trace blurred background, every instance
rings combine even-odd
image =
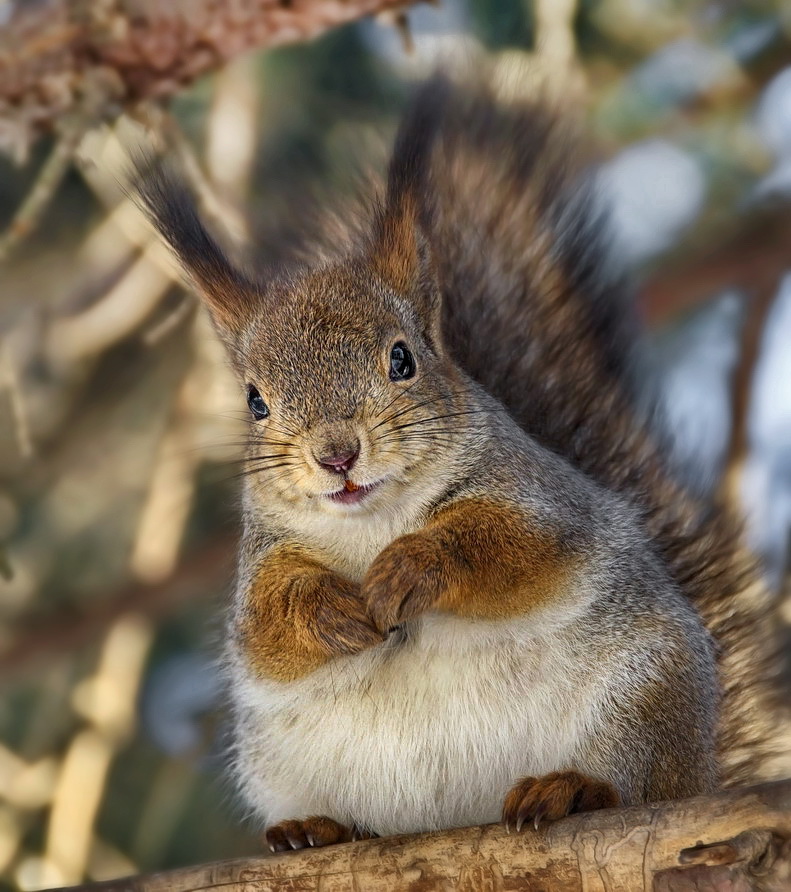
[[[530,93],[540,84],[586,116],[602,147],[601,189],[612,208],[619,253],[640,278],[636,298],[649,329],[652,366],[683,457],[698,489],[722,484],[749,516],[748,532],[778,596],[778,622],[791,629],[788,568],[791,515],[791,4],[777,0],[444,0],[352,23],[296,45],[241,53],[189,84],[149,90],[145,100],[116,107],[64,104],[56,121],[40,123],[24,89],[0,91],[0,887],[28,890],[261,852],[223,777],[222,685],[215,665],[233,569],[245,404],[207,320],[120,188],[129,144],[156,143],[179,155],[197,187],[232,234],[256,240],[263,260],[294,220],[295,183],[327,183],[342,193],[358,160],[380,159],[410,85],[453,49],[488,52],[513,89]],[[0,29],[11,29],[23,3],[0,0]],[[0,81],[13,76],[8,48],[0,38]],[[69,0],[36,0],[28,4],[50,16]],[[61,96],[54,87],[35,100],[56,108]]]

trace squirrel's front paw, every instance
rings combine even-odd
[[[431,536],[419,533],[401,536],[381,552],[371,565],[362,584],[362,598],[367,602],[368,612],[377,628],[385,632],[435,606],[443,590],[444,584],[444,564],[440,548]]]
[[[505,799],[502,819],[508,831],[514,826],[518,833],[525,823],[532,823],[537,830],[542,820],[554,821],[573,813],[613,807],[619,804],[620,796],[610,783],[591,778],[576,771],[572,770],[548,774],[539,778],[528,777],[521,780],[512,788]]]
[[[356,586],[333,576],[331,584],[329,581],[318,587],[315,611],[315,635],[330,656],[354,654],[383,642],[385,637],[377,628],[367,613],[365,601],[361,598]]]

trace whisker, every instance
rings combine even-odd
[[[465,410],[457,412],[449,413],[442,415],[430,416],[424,419],[420,419],[393,427],[393,431],[401,430],[406,428],[429,423],[435,421],[468,415],[481,414],[487,414],[487,410],[483,409]]]
[[[221,418],[248,423],[256,423],[248,411],[237,410],[239,411],[221,412],[199,412],[195,415],[200,419],[210,419]]]
[[[415,387],[418,381],[416,381],[404,388],[403,390],[399,390],[397,394],[379,411],[385,411],[391,406],[399,399],[406,395],[413,387]]]
[[[435,448],[439,450],[452,447],[455,443],[450,440],[432,440],[403,442],[399,441],[397,445],[398,450],[405,449],[412,449],[413,452],[420,449],[423,453],[428,449]]]
[[[211,482],[220,485],[234,482],[257,473],[265,473],[270,469],[264,468],[251,468],[241,470],[231,474],[217,477],[217,479]],[[271,478],[273,481],[280,479],[281,475],[285,475],[289,472],[285,470],[273,474]]]
[[[272,464],[281,463],[282,459],[288,460],[287,456],[273,456],[270,458],[266,457],[250,458],[246,461],[250,466],[254,466],[257,468],[262,468]],[[302,462],[294,461],[288,461],[288,464],[295,466],[295,467]]]
[[[292,453],[283,452],[279,453],[275,453],[260,455],[255,455],[247,456],[246,460],[250,461],[261,460],[272,460],[280,458],[295,458],[290,454]]]
[[[439,426],[426,428],[420,426],[425,425],[445,417],[455,417],[453,414],[448,416],[438,416],[404,424],[395,427],[382,433],[377,437],[372,440],[372,443],[380,442],[396,436],[406,436],[400,432],[413,427],[417,430],[410,430],[409,433],[417,433],[437,435],[442,434],[453,435],[449,428]],[[473,420],[468,426],[474,430],[486,430],[485,426],[477,426]]]
[[[285,468],[293,466],[285,462],[267,467],[260,467],[248,468],[240,472],[231,479],[237,479],[274,470],[278,468]],[[277,478],[282,475],[276,475],[275,479],[279,479]]]
[[[265,445],[280,446],[290,447],[294,445],[292,442],[285,441],[281,441],[273,440],[266,438],[260,441]]]
[[[280,468],[295,468],[300,466],[289,463],[278,462],[273,464],[256,464],[247,466],[241,469],[244,471],[257,472],[263,472]]]
[[[431,443],[436,442],[442,442],[449,443],[456,442],[456,438],[449,434],[442,432],[430,432],[426,434],[416,435],[411,435],[407,437],[396,437],[397,443],[403,443],[419,441],[427,442]]]
[[[281,446],[288,447],[292,446],[291,443],[276,441],[233,441],[211,440],[200,446],[191,448],[187,450],[182,450],[185,452],[194,452],[205,451],[213,447],[249,449],[252,445],[256,446],[261,445]]]
[[[278,424],[270,419],[267,422],[267,426],[277,432],[287,437],[297,438],[301,432],[283,423]]]
[[[385,412],[399,400],[407,395],[418,382],[415,382],[402,390],[380,410],[377,410],[377,414],[380,415]],[[381,424],[388,419],[385,419],[373,427],[372,430],[379,426]]]
[[[410,412],[434,403],[439,401],[444,398],[440,396],[407,407],[404,409],[389,416],[381,421],[371,429],[371,431],[375,430],[382,425],[386,423],[394,420]]]
[[[457,434],[448,428],[437,426],[436,427],[424,428],[418,427],[414,430],[408,429],[404,432],[398,429],[392,431],[391,434],[397,438],[402,439],[415,438],[419,437],[426,438],[432,435],[449,436],[453,438],[457,438]]]

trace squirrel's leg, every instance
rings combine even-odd
[[[616,695],[608,699],[607,709],[600,712],[596,730],[580,743],[573,768],[539,777],[519,779],[504,801],[503,820],[509,827],[536,826],[543,820],[554,820],[574,812],[687,797],[714,791],[719,780],[716,756],[717,686],[710,641],[686,604],[679,600],[675,614],[643,613],[637,640],[645,643],[639,659],[631,662],[632,671],[619,678]]]
[[[355,653],[382,642],[383,638],[367,616],[358,585],[336,574],[295,546],[279,544],[271,549],[253,577],[242,598],[233,623],[233,633],[252,670],[261,677],[288,682],[309,674],[335,656]]]
[[[682,624],[660,623],[655,619],[656,625],[646,628],[646,655],[654,648],[649,670],[635,671],[632,678],[621,678],[617,698],[612,698],[595,731],[577,752],[577,768],[519,780],[505,798],[502,817],[507,827],[516,829],[563,817],[571,813],[638,803],[690,797],[716,789],[718,779],[715,739],[717,690],[715,678],[706,652],[710,645],[701,631],[684,633]]]
[[[549,601],[565,590],[583,559],[580,550],[556,531],[534,522],[520,506],[478,498],[463,498],[442,509],[419,531],[398,538],[380,553],[370,567],[362,586],[362,593],[376,626],[385,631],[427,610],[442,609],[470,618],[499,619],[525,614],[533,607]]]

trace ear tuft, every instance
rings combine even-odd
[[[194,194],[171,165],[163,159],[144,156],[135,160],[132,178],[132,193],[140,207],[174,253],[209,309],[217,326],[223,334],[232,334],[240,330],[246,318],[251,314],[261,289],[236,268],[201,220]]]
[[[377,221],[373,255],[374,266],[379,275],[398,292],[406,296],[416,294],[434,286],[435,280],[429,240],[420,221],[420,212],[413,202],[401,198],[396,207],[385,207],[381,212]]]
[[[439,303],[438,290],[430,246],[431,218],[429,170],[433,147],[451,85],[443,76],[437,75],[422,85],[413,97],[404,115],[396,136],[388,171],[385,201],[376,218],[373,255],[375,267],[381,276],[399,292],[416,300],[425,314],[437,317]]]

